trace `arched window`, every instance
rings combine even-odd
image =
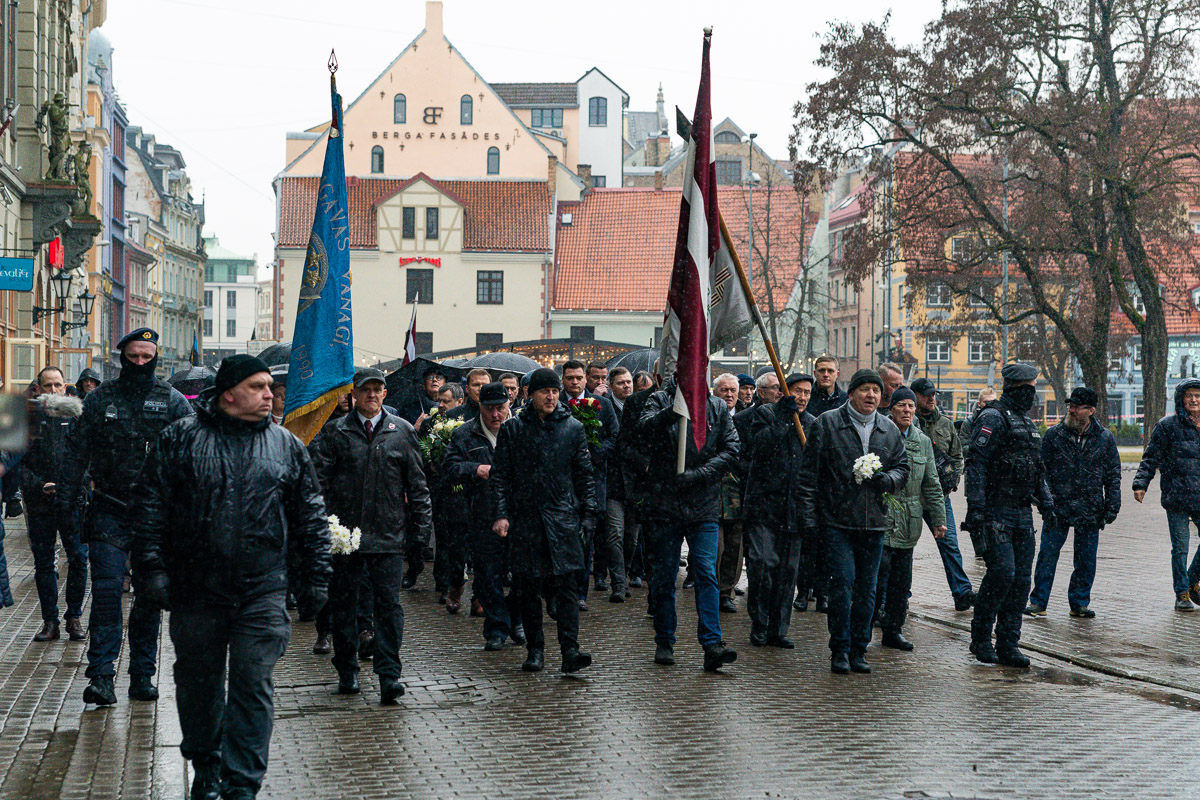
[[[589,126],[607,126],[607,98],[600,96],[589,98]]]
[[[394,100],[394,124],[404,124],[406,121],[406,98],[404,94],[396,94]]]
[[[384,171],[384,151],[381,146],[377,145],[372,148],[371,155],[371,174],[382,174]]]
[[[736,133],[729,131],[723,131],[716,134],[714,138],[716,143],[725,144],[737,144],[741,142],[741,138]]]
[[[473,122],[473,101],[470,95],[463,95],[460,101],[460,121],[462,125],[471,125]]]
[[[500,168],[500,150],[496,147],[490,147],[487,152],[487,174],[491,175],[495,175],[499,174]]]

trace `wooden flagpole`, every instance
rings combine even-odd
[[[730,236],[722,214],[720,218],[720,231],[732,258],[752,315],[761,335],[771,361],[779,380],[781,391],[788,392],[786,378],[760,312],[745,271]],[[797,412],[794,416],[795,430],[802,446],[806,445],[806,436],[801,424],[800,416]]]

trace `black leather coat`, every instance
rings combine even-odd
[[[744,503],[744,515],[747,520],[765,523],[787,532],[797,532],[813,526],[813,520],[804,518],[801,511],[801,475],[803,468],[804,447],[796,434],[793,414],[785,412],[776,404],[759,407],[762,423],[744,444],[744,450],[749,451],[749,464]],[[801,423],[807,435],[817,419],[806,412],[801,415]]]

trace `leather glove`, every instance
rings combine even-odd
[[[798,412],[798,406],[796,398],[789,394],[781,397],[777,402],[777,408],[786,416],[790,417]]]
[[[985,513],[977,509],[969,509],[966,518],[962,524],[962,529],[974,533],[981,533],[987,529],[991,522]]]
[[[676,474],[675,479],[675,486],[680,489],[686,489],[696,484],[699,480],[699,476],[695,470],[686,470],[682,473]]]
[[[297,605],[302,622],[314,619],[327,603],[329,598],[328,588],[324,586],[316,586],[306,583],[301,588],[297,601]]]
[[[166,572],[161,570],[155,570],[143,573],[137,573],[136,590],[138,599],[161,611],[166,611],[170,609],[169,589],[169,579]]]
[[[871,477],[868,482],[871,487],[880,492],[888,492],[892,491],[892,481],[891,477],[881,470]]]
[[[1113,523],[1118,515],[1119,511],[1110,509],[1105,512],[1102,524],[1101,525],[1102,528]]]
[[[581,537],[585,550],[594,537],[598,523],[595,517],[588,515],[583,519],[581,527]]]

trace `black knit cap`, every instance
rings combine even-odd
[[[890,406],[894,406],[898,403],[904,400],[909,400],[916,404],[916,393],[908,387],[901,386],[893,392],[889,399]]]
[[[561,390],[562,386],[561,381],[557,373],[553,369],[547,368],[540,368],[529,373],[529,378],[528,391],[530,395],[541,389],[550,388]]]
[[[1073,405],[1091,407],[1096,407],[1098,400],[1098,395],[1096,391],[1086,387],[1075,387],[1069,398],[1068,403]]]
[[[218,396],[225,391],[234,387],[249,377],[260,372],[270,373],[270,369],[267,364],[257,357],[246,354],[235,354],[224,359],[216,375],[215,388]]]
[[[880,376],[875,370],[867,368],[863,368],[856,371],[853,375],[849,383],[848,392],[852,392],[860,386],[866,383],[874,383],[880,388],[881,392],[884,391],[884,384]]]

